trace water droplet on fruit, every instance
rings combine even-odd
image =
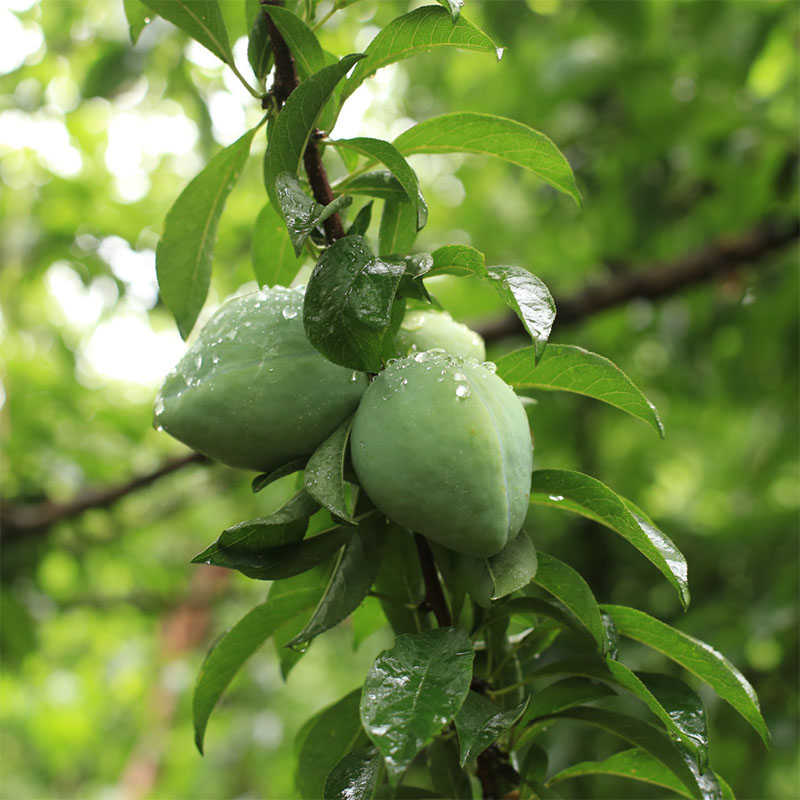
[[[282,316],[288,320],[293,319],[297,317],[298,313],[297,309],[287,306],[282,309]]]
[[[212,363],[213,364],[217,364],[219,361],[219,356],[215,355],[213,355],[211,359]]]
[[[226,338],[231,341],[235,340],[236,337],[238,333],[238,329],[233,329],[227,333],[225,337]]]
[[[351,377],[351,382],[356,382],[358,379],[359,375],[358,371],[353,370]]]
[[[456,395],[460,398],[465,398],[471,395],[471,390],[467,384],[459,384],[456,389]]]
[[[481,365],[487,370],[492,373],[496,373],[497,369],[497,365],[493,362],[489,361],[484,361]]]
[[[194,361],[196,368],[200,369],[202,366],[203,361],[203,357],[201,355],[197,355]]]
[[[455,372],[453,376],[457,381],[466,381],[467,379],[466,375],[463,374],[465,373],[459,372]]]

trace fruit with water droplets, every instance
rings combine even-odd
[[[330,363],[310,345],[302,326],[303,290],[275,287],[229,300],[212,316],[178,365],[165,380],[155,401],[154,424],[195,450],[231,466],[267,472],[314,451],[356,407],[367,385],[366,375]]]
[[[378,375],[365,392],[355,416],[351,437],[352,462],[359,481],[374,505],[395,522],[453,550],[479,557],[488,557],[500,551],[521,529],[528,505],[532,464],[532,444],[526,414],[512,389],[487,368],[471,360],[464,360],[434,350],[399,359]]]
[[[451,355],[483,361],[486,357],[485,345],[481,336],[463,324],[455,321],[448,312],[431,309],[409,309],[406,313],[394,340],[399,355],[403,356],[436,348],[444,350]]]

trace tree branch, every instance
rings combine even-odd
[[[744,264],[757,262],[770,252],[785,247],[797,239],[800,234],[800,220],[795,219],[789,224],[766,220],[744,234],[719,238],[700,250],[668,263],[655,264],[631,271],[617,273],[603,284],[590,285],[570,296],[556,298],[557,314],[556,325],[567,325],[624,303],[634,298],[657,298],[671,295],[688,286],[708,280]],[[507,336],[523,334],[524,330],[520,321],[513,313],[482,327],[477,330],[488,341],[494,341]]]
[[[150,473],[136,477],[123,484],[99,490],[87,490],[68,503],[57,503],[49,500],[33,504],[13,504],[6,499],[0,499],[0,536],[4,543],[31,533],[42,533],[55,524],[78,516],[92,508],[107,508],[122,498],[150,485],[161,478],[191,464],[207,462],[207,457],[194,452],[187,455],[171,459],[162,466]]]
[[[439,627],[447,627],[453,624],[439,579],[431,550],[427,540],[420,534],[414,533],[415,542],[417,549],[426,589],[425,601],[436,618]]]
[[[299,83],[294,60],[286,43],[270,16],[266,13],[269,35],[275,63],[275,74],[271,91],[280,109]],[[315,200],[322,205],[328,205],[334,198],[319,150],[314,131],[307,145],[303,157],[303,162]],[[340,216],[337,212],[326,219],[323,223],[327,241],[331,243],[345,235]],[[283,6],[282,0],[261,0],[262,5]]]

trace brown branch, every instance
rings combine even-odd
[[[266,13],[269,35],[275,63],[275,73],[271,92],[277,102],[279,109],[299,84],[294,59],[285,41],[269,15]],[[334,198],[315,137],[313,133],[305,148],[303,162],[315,200],[322,205],[328,205]],[[339,213],[334,213],[323,222],[327,242],[331,243],[345,235]],[[261,0],[262,5],[283,6],[282,0]]]
[[[588,286],[572,295],[556,299],[557,325],[569,324],[622,304],[634,298],[657,298],[671,295],[688,286],[708,280],[744,264],[757,262],[770,252],[785,247],[797,239],[800,234],[800,220],[795,219],[789,224],[768,220],[763,222],[744,234],[721,237],[704,248],[668,263],[655,264],[635,270],[615,274],[605,283]],[[493,341],[506,336],[524,334],[524,329],[516,315],[511,314],[478,329],[485,340]]]
[[[159,468],[147,474],[136,477],[122,484],[103,489],[85,491],[72,501],[65,503],[59,503],[48,500],[32,504],[18,504],[0,498],[0,536],[4,542],[30,534],[43,533],[55,524],[78,516],[91,508],[107,508],[124,497],[148,486],[163,477],[191,464],[206,462],[206,457],[198,453],[191,454],[171,459]]]
[[[452,625],[451,615],[440,583],[432,553],[426,539],[418,533],[414,533],[415,540],[426,589],[425,602],[433,613],[440,627],[447,627]]]

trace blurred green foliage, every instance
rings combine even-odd
[[[467,0],[465,14],[508,49],[499,64],[484,54],[437,52],[383,70],[351,99],[336,133],[387,136],[435,113],[471,109],[510,116],[548,134],[570,158],[585,199],[582,211],[522,170],[475,157],[412,156],[431,213],[417,247],[470,242],[494,263],[526,265],[561,296],[618,272],[680,257],[725,234],[745,232],[766,217],[789,216],[797,210],[799,12],[794,2]],[[15,2],[2,11],[4,66],[0,112],[3,370],[2,494],[14,504],[69,500],[90,487],[114,486],[155,468],[182,449],[150,426],[150,407],[159,376],[183,349],[168,313],[156,302],[153,251],[166,211],[187,181],[212,154],[258,120],[261,111],[207,54],[161,20],[151,23],[131,47],[120,2]],[[191,685],[208,643],[265,595],[265,586],[236,576],[205,584],[189,561],[227,525],[275,508],[293,487],[288,478],[253,497],[247,473],[195,464],[105,509],[93,509],[44,533],[3,531],[0,702],[3,798],[286,797],[293,795],[292,738],[308,715],[360,684],[368,665],[391,637],[376,628],[372,605],[313,645],[283,683],[272,645],[258,654],[236,680],[210,725],[205,759],[194,751],[189,710]],[[541,547],[579,568],[600,601],[635,605],[713,644],[743,670],[759,693],[775,746],[766,754],[752,729],[708,692],[712,761],[741,798],[794,798],[798,785],[798,278],[795,246],[718,279],[656,302],[637,301],[554,332],[553,340],[578,344],[613,358],[658,405],[668,433],[664,443],[630,417],[573,396],[542,394],[531,410],[538,466],[588,471],[645,508],[688,556],[693,603],[684,616],[672,591],[632,549],[596,525],[536,509],[534,537]],[[221,220],[210,306],[252,279],[249,252],[252,223],[263,203],[261,137]],[[326,49],[341,55],[361,48],[406,2],[363,0],[334,15],[319,34]],[[436,279],[430,288],[455,317],[479,325],[500,313],[497,297],[467,280]],[[551,766],[608,755],[609,740],[566,725],[551,732]],[[609,778],[561,784],[564,797],[628,797],[630,788]],[[667,663],[626,644],[629,665],[665,669]],[[244,2],[225,0],[225,17],[243,33]],[[494,356],[521,342],[501,341],[492,345]]]

